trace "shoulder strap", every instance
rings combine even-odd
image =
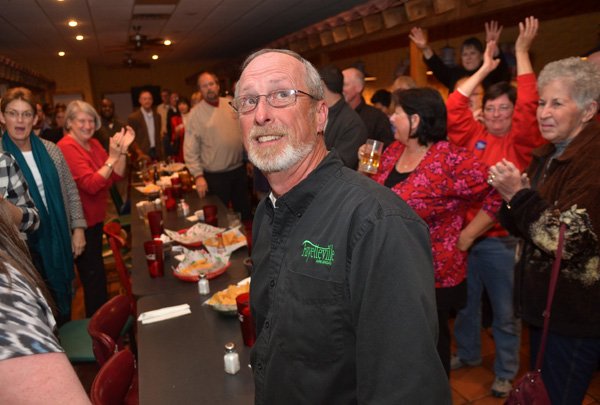
[[[557,250],[550,277],[546,307],[543,314],[544,320],[543,332],[537,357],[536,362],[535,370],[541,370],[548,332],[552,303],[555,291],[562,257],[566,227],[566,223],[561,223],[559,231]]]

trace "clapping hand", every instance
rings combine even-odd
[[[109,145],[109,152],[119,155],[123,153],[126,153],[129,147],[133,142],[135,138],[135,133],[129,125],[123,128],[112,137],[110,138]]]
[[[518,191],[524,188],[530,188],[530,183],[526,173],[521,173],[517,167],[511,162],[505,159],[501,159],[503,160],[490,167],[489,174],[487,182],[496,189],[505,201],[510,201]]]

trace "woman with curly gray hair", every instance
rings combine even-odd
[[[551,270],[557,251],[557,241],[561,223],[566,224],[565,243],[552,310],[542,370],[542,376],[553,404],[572,404],[581,403],[593,374],[600,361],[600,188],[600,123],[595,120],[600,96],[600,68],[578,58],[568,58],[547,64],[538,77],[539,100],[537,118],[542,136],[551,143],[533,151],[532,163],[524,175],[513,164],[505,160],[490,168],[488,182],[498,190],[506,202],[501,211],[501,223],[512,233],[523,238],[524,245],[515,276],[515,294],[518,310],[524,321],[530,325],[530,348],[532,366],[536,361]]]

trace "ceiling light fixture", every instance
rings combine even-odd
[[[172,41],[168,39],[164,40],[163,44],[166,46],[168,46],[172,44]]]
[[[58,56],[65,56],[65,52],[63,51],[59,51],[58,54]]]
[[[72,27],[76,27],[78,24],[79,23],[75,20],[70,20],[68,23],[69,26]]]
[[[74,38],[76,38],[76,40],[80,41],[84,39],[84,36],[82,35],[78,35]]]
[[[153,56],[152,54],[152,59],[155,60],[156,60],[160,57],[158,55],[154,54]]]

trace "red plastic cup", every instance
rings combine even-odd
[[[205,205],[204,207],[203,205],[204,219],[205,223],[206,223],[213,226],[218,226],[218,210],[216,205]]]
[[[167,198],[166,197],[165,203],[165,207],[167,211],[172,211],[176,210],[177,204],[177,202],[175,194],[175,189],[172,187],[166,187],[164,191]]]
[[[244,293],[236,296],[236,301],[238,312],[238,317],[240,321],[241,329],[242,333],[243,341],[246,346],[251,347],[254,345],[256,338],[256,334],[255,329],[254,322],[252,318],[250,310],[249,297],[249,293]]]
[[[182,196],[182,185],[181,181],[179,177],[172,177],[171,180],[171,185],[172,183],[174,197],[179,200]]]
[[[153,239],[161,238],[160,237],[164,231],[163,222],[162,211],[154,210],[156,211],[151,211],[147,214],[150,230],[151,235]]]
[[[164,277],[164,263],[163,246],[163,242],[159,240],[153,240],[144,242],[144,248],[147,261],[148,269],[149,273],[152,278],[160,277]]]

